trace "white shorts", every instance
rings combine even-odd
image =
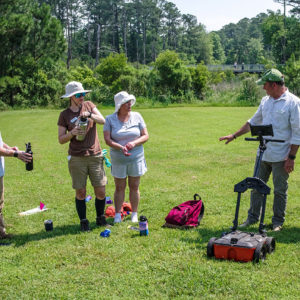
[[[138,177],[144,175],[147,171],[146,159],[145,161],[144,157],[142,160],[134,161],[126,162],[128,163],[115,161],[111,159],[112,166],[111,167],[111,173],[113,177],[118,178],[125,178],[128,176],[134,177]]]

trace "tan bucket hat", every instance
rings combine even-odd
[[[78,93],[88,93],[92,91],[90,90],[85,90],[80,82],[72,81],[73,82],[69,82],[65,87],[65,95],[61,96],[61,98],[68,98]]]

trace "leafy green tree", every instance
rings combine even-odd
[[[148,39],[147,38],[148,42],[147,41],[148,47],[148,61],[146,62],[151,62],[155,61],[158,55],[158,54],[162,49],[162,36],[161,38],[162,27],[161,20],[163,12],[158,3],[160,2],[159,0],[155,0],[152,2],[156,4],[156,6],[151,11],[151,13],[148,28],[149,26]]]
[[[182,15],[174,3],[163,0],[58,0],[35,0],[41,3],[45,3],[51,5],[52,14],[58,18],[63,26],[68,46],[67,57],[67,67],[71,66],[74,59],[78,59],[91,66],[97,66],[100,59],[107,56],[111,53],[125,53],[129,61],[146,64],[154,61],[162,50],[170,49],[185,54],[188,60],[192,61],[209,63],[212,57],[212,43],[203,25],[197,23],[196,17],[191,15]]]
[[[224,49],[222,45],[220,36],[215,32],[211,32],[209,35],[210,38],[212,43],[212,49],[213,63],[217,64],[221,64],[224,63],[225,59],[225,54]]]
[[[276,14],[272,12],[268,18],[266,19],[262,25],[262,30],[264,38],[264,43],[269,46],[275,60],[279,62],[282,62],[283,58],[283,48],[285,37],[285,32],[284,25],[283,16],[277,13]]]
[[[248,62],[251,64],[256,64],[261,62],[263,57],[263,45],[260,39],[255,38],[251,38],[248,42],[247,44],[248,52]]]
[[[299,36],[300,32],[300,24],[299,20],[294,17],[288,17],[284,18],[280,13],[275,13],[271,12],[269,16],[263,23],[262,30],[264,37],[264,43],[269,46],[272,52],[274,58],[277,63],[284,63],[293,54],[295,55],[296,59],[300,56],[300,40]]]
[[[132,74],[126,75],[121,75],[118,79],[113,82],[111,89],[114,94],[122,90],[126,90],[127,92],[135,95],[140,97],[141,96],[148,97],[149,95],[149,78],[150,72],[148,68],[142,68],[138,69],[132,69]]]
[[[284,68],[283,72],[285,76],[286,85],[287,85],[290,91],[297,95],[300,95],[300,60],[296,60],[294,55],[293,54],[287,62],[285,67]]]
[[[178,44],[179,26],[181,22],[180,18],[181,16],[180,12],[174,3],[166,1],[162,2],[163,11],[162,20],[162,30],[164,38],[163,41],[164,45],[163,46],[164,51],[165,49],[176,50],[178,46]]]
[[[191,72],[192,84],[193,90],[196,96],[203,99],[203,97],[208,86],[209,76],[209,72],[204,64],[205,63],[199,63],[196,68],[192,67],[189,68],[190,74]]]
[[[299,16],[300,14],[300,0],[275,0],[273,1],[279,3],[283,4],[285,11],[286,7],[284,6],[288,6],[293,8],[288,11],[292,14],[296,15],[294,16]]]
[[[186,94],[191,87],[192,80],[191,79],[191,75],[188,69],[179,58],[178,54],[174,51],[166,50],[159,55],[154,65],[153,74],[156,79],[156,84],[158,88],[158,93],[168,94],[169,93],[180,96]]]
[[[55,89],[55,76],[54,72],[56,64],[65,49],[65,42],[63,36],[61,25],[57,19],[51,16],[49,6],[44,4],[40,6],[35,2],[28,0],[1,1],[0,8],[1,13],[0,22],[0,40],[3,42],[0,50],[0,80],[2,83],[0,89],[0,95],[3,101],[11,106],[24,104],[27,99],[26,105],[46,105],[51,100],[49,95],[54,93],[53,88]],[[56,90],[60,90],[60,84],[58,84]]]
[[[238,100],[243,101],[247,101],[254,105],[257,104],[260,98],[260,90],[259,86],[256,83],[257,78],[254,76],[249,76],[242,80],[242,86],[239,95]]]
[[[260,14],[251,19],[245,18],[241,20],[236,24],[231,23],[224,26],[221,30],[217,32],[221,38],[221,42],[225,51],[226,61],[227,64],[232,64],[237,61],[240,65],[242,62],[246,63],[250,63],[249,51],[248,46],[253,45],[250,41],[253,39],[260,41],[262,41],[262,35],[261,28],[262,24],[267,17],[267,14]]]
[[[81,26],[81,18],[82,14],[81,10],[82,6],[82,0],[54,0],[56,1],[48,0],[34,0],[42,5],[45,4],[50,5],[52,14],[57,17],[57,18],[65,28],[65,32],[67,43],[67,68],[69,68],[73,57],[73,42],[74,32],[78,31]]]
[[[90,89],[98,88],[98,87],[102,86],[102,82],[95,77],[94,74],[93,70],[91,70],[88,66],[84,65],[83,67],[79,66],[72,68],[71,66],[68,76],[70,81],[73,80],[81,82],[85,88]]]
[[[212,45],[211,40],[205,30],[204,26],[201,24],[197,24],[197,19],[195,16],[188,14],[183,14],[182,17],[182,27],[179,27],[181,33],[181,37],[180,42],[176,51],[180,53],[184,53],[190,61],[194,60],[198,63],[202,61],[209,64],[212,56]]]
[[[107,57],[101,60],[99,65],[95,68],[95,73],[99,75],[100,75],[100,79],[104,84],[109,85],[110,85],[122,75],[126,75],[130,74],[130,69],[128,64],[127,63],[127,59],[124,53],[120,54],[111,54]]]

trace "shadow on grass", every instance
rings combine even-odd
[[[47,231],[43,230],[39,232],[31,234],[30,233],[18,234],[14,235],[12,240],[11,238],[11,243],[15,245],[15,247],[19,247],[31,242],[47,239],[50,239],[58,236],[71,235],[80,234],[80,227],[77,225],[79,224],[76,224],[72,225],[58,226],[53,229],[53,231]]]
[[[31,234],[30,233],[20,234],[13,235],[13,237],[9,242],[10,244],[15,246],[16,247],[24,246],[25,244],[36,241],[47,239],[49,239],[61,236],[70,235],[84,234],[84,233],[80,231],[80,227],[79,224],[73,224],[71,225],[57,226],[51,231],[47,231],[43,230],[39,232]],[[90,227],[91,231],[98,228],[105,230],[105,227],[98,227],[95,222],[91,222]]]
[[[300,228],[294,227],[283,227],[283,229],[279,232],[268,231],[268,235],[273,236],[276,240],[279,243],[283,243],[287,244],[298,243],[300,240]]]
[[[199,237],[198,238],[194,238],[182,237],[181,239],[182,241],[194,244],[196,243],[196,248],[201,249],[202,249],[206,248],[208,241],[213,237],[220,237],[221,235],[225,230],[223,231],[219,230],[213,230],[205,228],[200,228],[201,224],[197,229],[181,229],[184,230],[195,230],[199,233]],[[179,230],[177,229],[171,229],[174,230]]]

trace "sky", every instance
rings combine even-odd
[[[275,11],[280,10],[283,12],[283,5],[275,2],[272,0],[167,0],[174,3],[182,14],[190,14],[196,16],[199,23],[205,25],[207,31],[220,30],[225,25],[232,23],[236,23],[240,20],[246,17],[248,18],[252,18],[262,12],[267,13],[267,10]]]

